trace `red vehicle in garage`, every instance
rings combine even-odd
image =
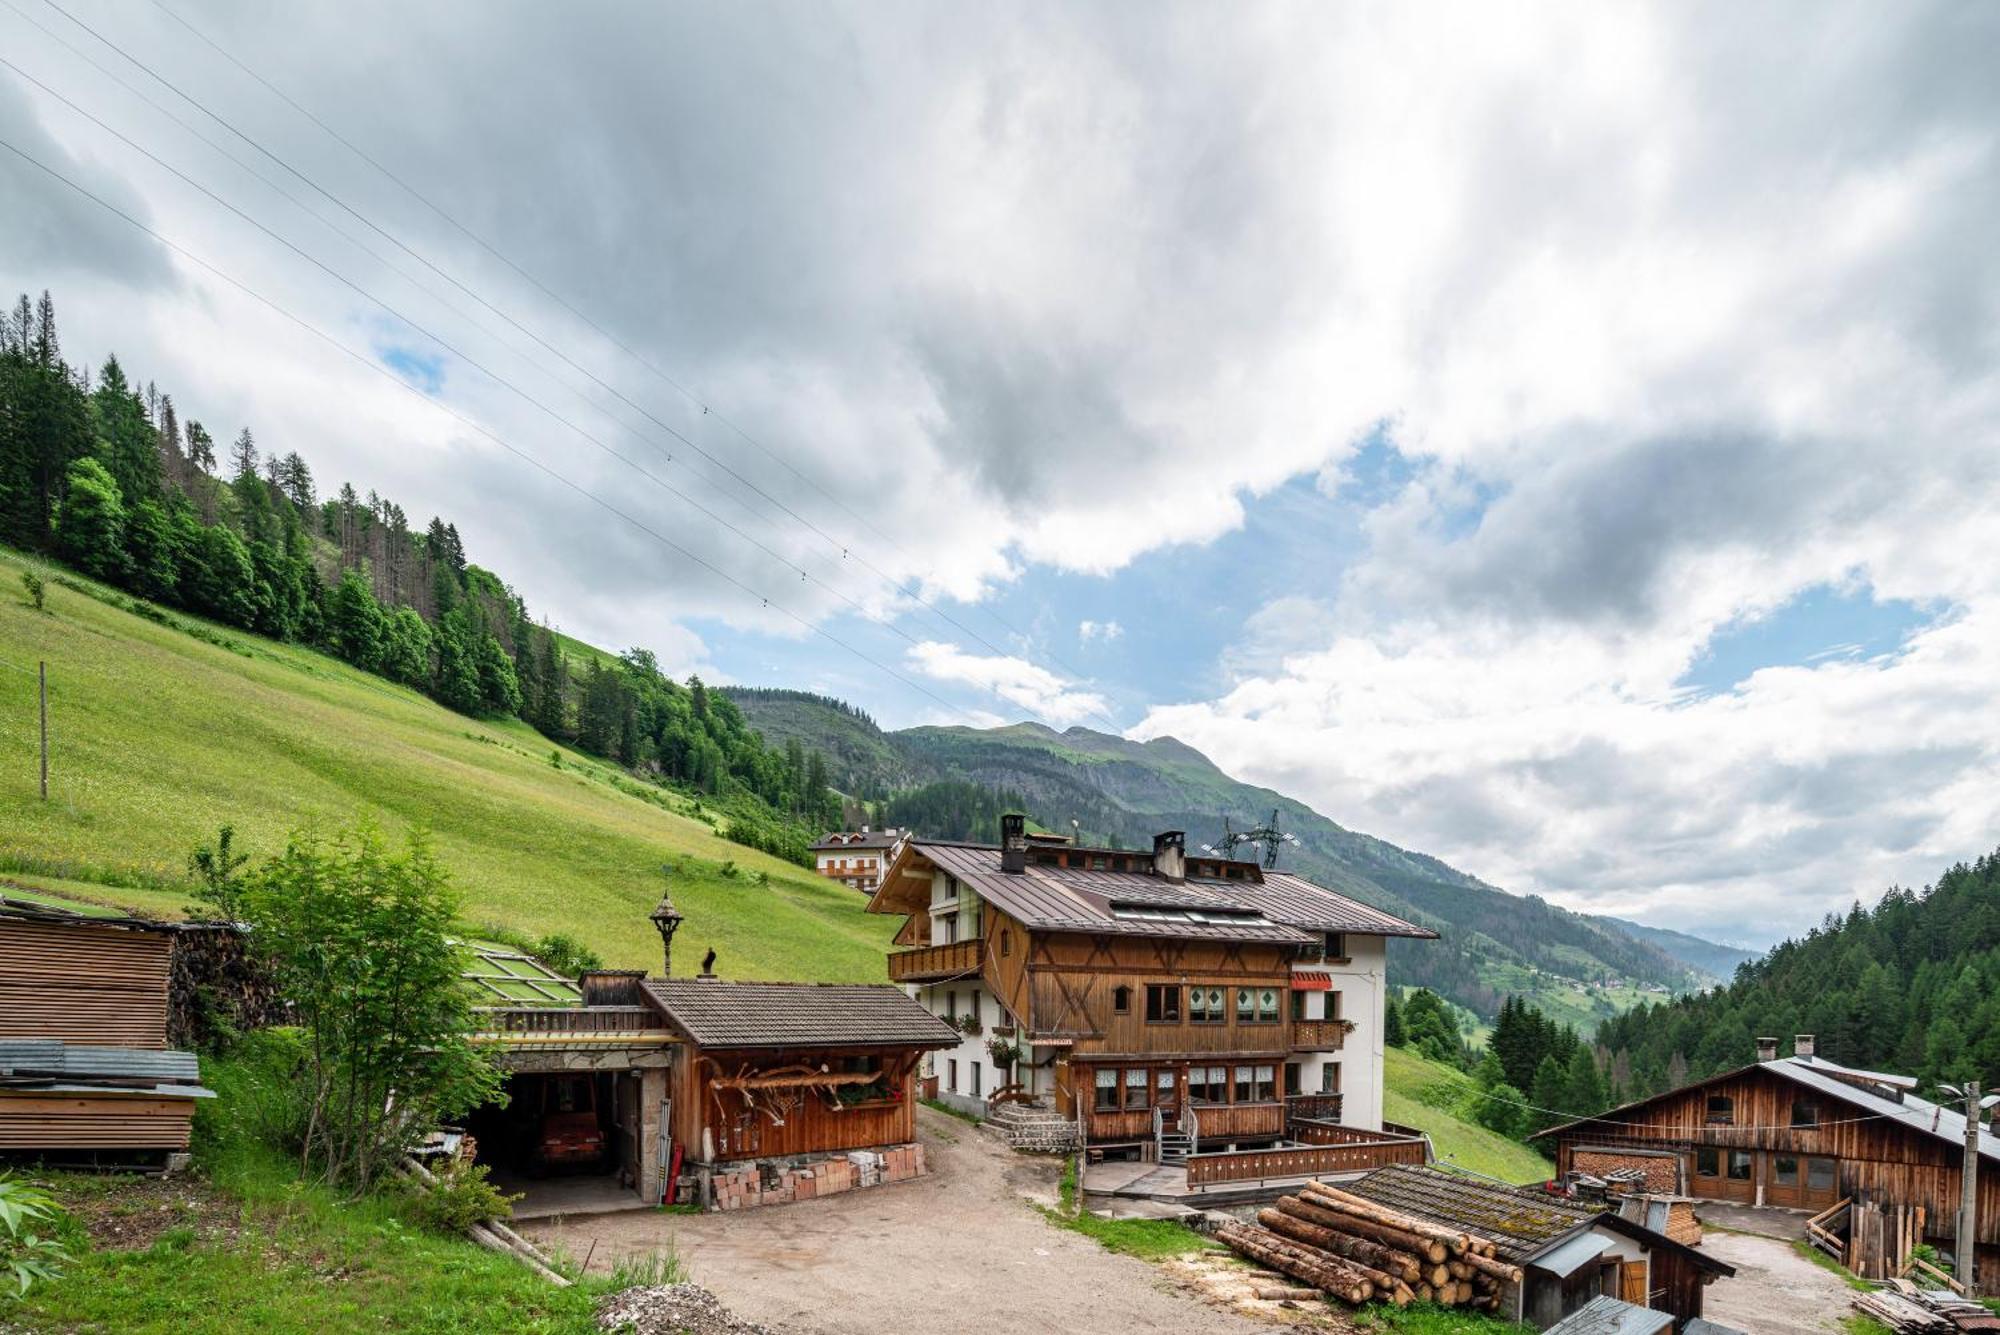
[[[605,1157],[606,1143],[597,1112],[595,1080],[589,1076],[561,1076],[541,1081],[541,1107],[533,1157],[537,1171],[575,1167],[600,1168]]]

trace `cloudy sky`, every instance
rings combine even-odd
[[[222,438],[243,424],[339,480],[454,519],[472,551],[564,630],[723,679],[817,687],[869,707],[886,724],[1034,719],[1181,739],[1349,824],[1555,900],[1758,943],[2000,842],[2000,245],[2000,82],[1990,78],[2000,6],[1954,5],[806,6],[249,4],[228,0],[4,0],[0,24],[0,281],[54,292],[73,361],[117,354]]]

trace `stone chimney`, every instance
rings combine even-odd
[[[1025,873],[1027,849],[1024,814],[1009,812],[1001,816],[1001,868],[1003,872],[1011,874]]]
[[[1776,1060],[1779,1040],[1775,1037],[1758,1037],[1756,1041],[1757,1061],[1762,1062],[1768,1062]]]
[[[1183,831],[1168,831],[1157,834],[1154,839],[1153,858],[1154,871],[1162,878],[1174,882],[1184,881],[1186,873],[1185,836]]]
[[[1809,1060],[1813,1059],[1815,1055],[1815,1036],[1811,1034],[1799,1034],[1795,1036],[1794,1054],[1797,1058]]]

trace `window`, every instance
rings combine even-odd
[[[969,1000],[968,1017],[976,1022],[981,1019],[981,993],[975,989],[971,994]]]
[[[1254,1068],[1254,1097],[1257,1102],[1271,1102],[1277,1099],[1276,1067],[1272,1065],[1261,1065]]]
[[[1000,952],[1003,957],[1011,956],[1011,932],[1003,931],[1000,935]]]
[[[1124,1107],[1129,1108],[1144,1108],[1148,1106],[1149,1088],[1149,1072],[1144,1068],[1132,1068],[1125,1071],[1125,1088]]]
[[[1835,1159],[1830,1158],[1815,1157],[1807,1159],[1807,1188],[1814,1192],[1831,1192],[1835,1190],[1837,1176]]]
[[[1221,1067],[1197,1067],[1189,1068],[1189,1095],[1191,1102],[1202,1104],[1219,1104],[1227,1102],[1226,1069]]]
[[[1175,1071],[1169,1067],[1156,1072],[1157,1095],[1156,1102],[1161,1108],[1173,1108],[1178,1101],[1176,1095],[1177,1083]]]
[[[1155,1023],[1179,1023],[1181,1018],[1181,988],[1177,985],[1148,984],[1146,988],[1146,1020]]]
[[[1302,1069],[1300,1063],[1294,1062],[1287,1062],[1284,1067],[1284,1092],[1287,1097],[1295,1096],[1301,1092],[1302,1086]]]
[[[1323,1065],[1321,1072],[1321,1093],[1330,1094],[1337,1094],[1341,1092],[1341,1064],[1337,1061],[1329,1061]]]
[[[1095,1072],[1095,1096],[1094,1107],[1096,1111],[1114,1111],[1118,1109],[1119,1091],[1119,1072],[1112,1068],[1097,1068]]]
[[[956,1005],[956,992],[948,990],[945,994],[945,1001],[944,1018],[948,1021],[955,1020],[957,1014]]]
[[[1710,1095],[1707,1100],[1707,1112],[1706,1119],[1709,1124],[1720,1124],[1725,1125],[1733,1123],[1733,1100],[1730,1096]]]
[[[970,1063],[970,1073],[971,1081],[969,1093],[976,1098],[982,1094],[982,1064],[975,1060]]]
[[[1116,1014],[1126,1014],[1130,1013],[1132,989],[1128,986],[1121,985],[1113,988],[1113,1009]]]
[[[1701,1177],[1712,1178],[1720,1176],[1720,1151],[1712,1147],[1703,1147],[1696,1150],[1696,1174]]]
[[[947,1087],[950,1092],[958,1093],[959,1085],[959,1063],[957,1058],[947,1060],[948,1080]]]
[[[938,921],[943,933],[943,944],[955,944],[960,940],[959,927],[959,919],[956,913],[941,916]]]
[[[1234,1070],[1234,1102],[1244,1103],[1254,1101],[1255,1068],[1250,1066],[1236,1066]]]
[[[1236,993],[1236,1019],[1238,1023],[1264,1023],[1275,1022],[1279,1015],[1279,988],[1237,988]]]
[[[1749,1151],[1733,1150],[1729,1152],[1727,1176],[1732,1180],[1746,1182],[1752,1180],[1753,1156]]]
[[[1308,1019],[1306,1001],[1310,994],[1306,991],[1294,990],[1291,994],[1291,1017],[1294,1022],[1300,1022]]]
[[[1343,960],[1348,958],[1344,934],[1336,932],[1327,932],[1325,936],[1324,954],[1328,960]]]
[[[1799,1161],[1795,1156],[1780,1155],[1773,1158],[1773,1180],[1778,1186],[1797,1187],[1800,1180],[1800,1172]]]
[[[1221,987],[1190,987],[1188,1005],[1190,1022],[1197,1024],[1223,1024],[1226,1019],[1224,1008],[1225,993]]]
[[[1271,988],[1259,989],[1257,1017],[1259,1022],[1274,1023],[1279,1019],[1283,989]]]
[[[1791,1126],[1795,1128],[1816,1127],[1820,1124],[1816,1102],[1804,1099],[1797,1099],[1792,1102],[1791,1119]]]
[[[1325,994],[1325,1018],[1332,1020],[1338,1020],[1342,1018],[1342,995],[1340,991],[1334,990]]]

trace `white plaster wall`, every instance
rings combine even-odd
[[[1340,994],[1340,1014],[1354,1025],[1339,1052],[1301,1054],[1300,1092],[1313,1094],[1322,1088],[1322,1068],[1330,1062],[1339,1062],[1344,1125],[1369,1130],[1381,1130],[1383,1118],[1383,1041],[1386,998],[1386,951],[1384,937],[1347,935],[1348,964],[1301,966],[1299,970],[1331,973],[1334,990]],[[1324,1018],[1328,993],[1307,993],[1307,1018]]]

